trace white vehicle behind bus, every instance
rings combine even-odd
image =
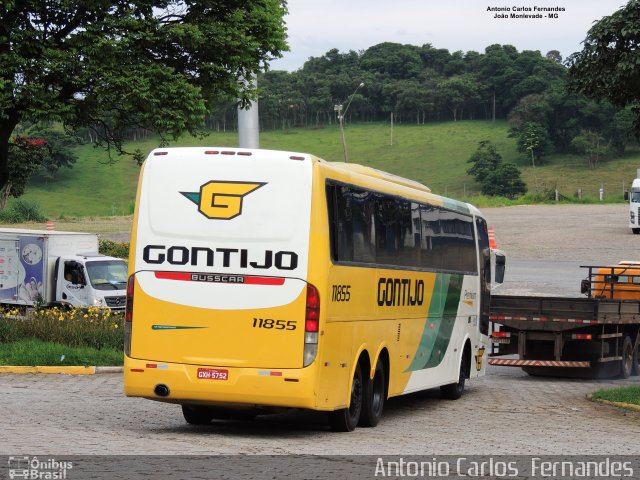
[[[121,259],[98,254],[98,238],[96,234],[88,233],[18,229],[0,229],[0,304],[30,307],[60,305],[83,308],[95,306],[123,310],[125,303],[127,268],[126,263]]]
[[[629,200],[629,228],[632,230],[633,234],[640,234],[640,169],[638,169],[637,176],[638,177],[633,180],[630,192],[625,192],[625,200]]]

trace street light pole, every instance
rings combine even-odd
[[[344,130],[344,118],[348,110],[352,100],[354,96],[359,89],[365,85],[362,81],[356,88],[350,97],[344,112],[342,111],[343,105],[341,104],[334,105],[334,110],[337,114],[341,136],[342,146],[343,146],[344,158],[345,163],[348,163],[349,159],[345,135]]]

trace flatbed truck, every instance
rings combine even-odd
[[[526,372],[533,375],[551,375],[585,377],[599,377],[618,376],[623,378],[640,374],[640,262],[622,262],[613,266],[582,266],[589,271],[587,277],[581,284],[581,290],[586,297],[571,298],[561,297],[492,295],[489,318],[492,323],[490,365],[521,367]]]

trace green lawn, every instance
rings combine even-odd
[[[72,347],[56,343],[46,342],[39,340],[27,339],[14,342],[0,344],[0,365],[23,366],[117,366],[123,364],[123,351],[107,348],[99,349],[87,347]]]
[[[597,400],[604,400],[612,402],[623,403],[640,406],[640,386],[631,386],[627,387],[623,387],[612,389],[600,390],[595,392],[592,397]]]
[[[389,124],[349,124],[344,128],[351,162],[369,165],[419,181],[431,187],[434,192],[454,197],[465,198],[478,192],[478,185],[465,173],[468,167],[467,160],[475,150],[480,140],[490,139],[506,161],[516,162],[523,170],[523,176],[531,192],[558,187],[564,195],[570,196],[580,187],[586,196],[597,197],[599,186],[604,183],[606,196],[621,198],[623,183],[629,185],[640,165],[640,155],[637,151],[621,159],[604,162],[596,169],[588,168],[586,160],[573,156],[554,156],[534,171],[516,151],[514,139],[507,137],[508,124],[503,121],[493,123],[488,121],[461,121],[414,125],[395,125],[391,146]],[[132,212],[139,168],[130,157],[120,157],[114,165],[109,165],[106,151],[87,145],[78,147],[79,160],[72,170],[60,170],[56,181],[47,181],[42,178],[34,178],[23,199],[39,203],[44,213],[55,220],[64,217],[124,215]],[[263,132],[260,139],[262,148],[308,152],[330,161],[343,161],[339,130],[335,124],[324,127]],[[237,146],[236,132],[214,133],[205,138],[183,137],[171,146]],[[159,145],[156,137],[126,144],[128,150],[140,149],[145,154]]]

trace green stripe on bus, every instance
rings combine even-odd
[[[445,274],[437,274],[428,315],[418,348],[412,362],[407,371],[414,371],[434,367],[440,364],[449,345],[461,296],[463,275]]]

